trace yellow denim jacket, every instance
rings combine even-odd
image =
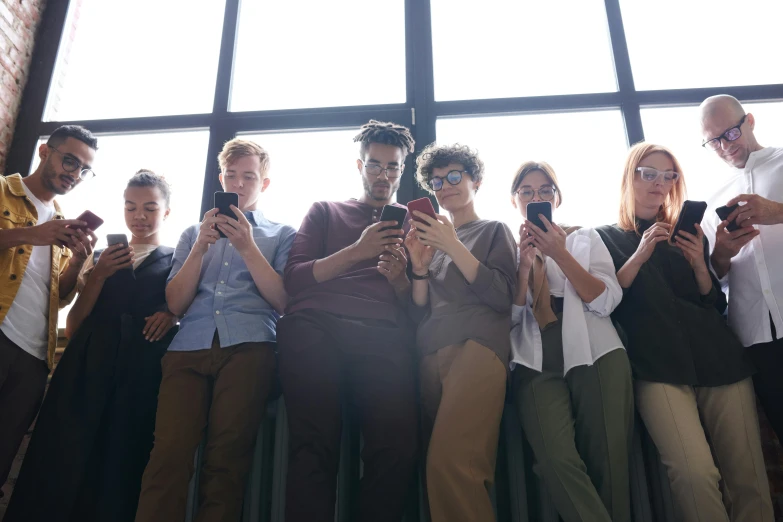
[[[0,230],[5,230],[33,226],[37,224],[37,210],[27,196],[22,185],[22,177],[18,174],[6,177],[0,176]],[[22,245],[0,251],[0,324],[2,323],[20,287],[23,276],[32,251],[32,245]],[[59,277],[67,269],[69,260],[72,254],[69,249],[55,245],[51,247],[52,258],[51,263],[51,277],[49,307],[49,335],[47,361],[50,370],[53,365],[57,336],[58,310],[72,301],[76,292],[75,288],[65,299],[59,299]],[[56,202],[54,202],[56,213],[54,219],[65,219]]]

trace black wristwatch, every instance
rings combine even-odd
[[[430,273],[429,271],[424,275],[420,276],[413,272],[411,272],[411,275],[412,279],[417,280],[425,280],[430,278]]]

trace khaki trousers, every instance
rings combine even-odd
[[[488,348],[470,340],[462,344],[447,346],[423,358],[420,367],[423,426],[425,436],[430,435],[426,463],[426,482],[432,522],[482,522],[495,520],[489,491],[494,481],[495,466],[500,424],[504,403],[506,384],[506,369],[496,355]]]
[[[774,518],[768,482],[762,453],[752,380],[748,378],[734,384],[712,387],[697,387],[636,380],[635,393],[638,410],[668,472],[677,519],[684,522],[772,522]],[[719,485],[723,479],[723,496]],[[708,436],[712,444],[713,453],[708,442]]]

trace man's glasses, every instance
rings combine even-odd
[[[452,170],[447,173],[446,177],[440,177],[434,176],[430,179],[428,183],[434,192],[440,191],[443,187],[444,179],[450,184],[454,186],[459,184],[462,180],[463,174],[468,171]]]
[[[658,181],[662,176],[665,183],[675,183],[679,180],[680,174],[673,171],[660,171],[651,167],[639,167],[635,170],[640,173],[640,176],[643,181],[652,183]]]
[[[556,190],[553,186],[544,186],[536,190],[529,187],[525,187],[518,190],[513,194],[518,196],[522,201],[527,202],[532,200],[535,196],[537,194],[540,199],[544,201],[551,201],[555,198]]]
[[[715,151],[721,148],[721,140],[725,140],[728,142],[734,142],[742,136],[741,128],[747,116],[745,114],[736,126],[730,128],[718,137],[705,141],[702,146],[714,151]]]
[[[364,164],[364,169],[367,174],[375,177],[379,177],[382,172],[385,172],[388,179],[395,179],[399,177],[401,172],[399,166],[395,166],[383,167],[379,164]]]
[[[79,171],[78,176],[81,180],[85,181],[95,177],[95,173],[90,169],[85,167],[77,160],[71,156],[63,153],[54,147],[49,145],[46,146],[55,151],[62,156],[62,167],[67,173],[72,173],[78,170]]]

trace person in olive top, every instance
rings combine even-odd
[[[279,375],[287,410],[290,438],[285,517],[288,522],[325,522],[334,520],[342,418],[342,397],[358,409],[364,441],[362,453],[364,470],[356,514],[359,522],[398,522],[402,517],[405,498],[414,477],[418,426],[414,376],[413,339],[403,307],[409,298],[410,284],[406,274],[407,258],[400,245],[403,232],[394,221],[379,222],[383,206],[391,203],[400,182],[406,156],[413,151],[414,142],[407,127],[371,120],[354,139],[360,142],[356,173],[364,188],[360,198],[342,202],[317,202],[311,207],[296,235],[285,271],[285,285],[291,299],[277,327],[279,354]]]
[[[520,228],[520,260],[511,334],[513,375],[513,392],[522,425],[535,455],[535,469],[548,487],[557,510],[565,522],[598,521],[631,522],[629,458],[633,421],[633,396],[630,364],[622,343],[609,316],[622,299],[622,290],[617,280],[611,255],[595,230],[554,225],[542,217],[546,231],[531,223],[527,211],[527,203],[548,201],[557,209],[563,199],[554,169],[545,162],[526,162],[518,170],[511,187],[511,202],[526,219]]]
[[[695,236],[684,231],[668,241],[686,192],[680,164],[667,148],[643,142],[634,146],[626,159],[618,224],[597,229],[612,256],[620,285],[624,288],[624,298],[613,315],[628,336],[628,352],[635,378],[636,405],[668,471],[678,521],[773,521],[773,512],[762,453],[752,382],[753,368],[745,361],[742,346],[721,315],[727,304],[718,282],[708,268],[708,244],[699,226]]]
[[[474,199],[483,179],[484,165],[476,153],[467,146],[430,144],[417,159],[417,177],[421,186],[436,196],[438,203],[449,213],[450,218],[440,215],[435,219],[416,210],[405,242],[411,256],[413,281],[411,314],[419,321],[417,340],[420,356],[420,386],[425,438],[429,439],[426,464],[426,479],[432,522],[487,521],[495,520],[488,487],[493,483],[500,422],[503,409],[510,352],[510,315],[516,277],[516,244],[511,230],[501,222],[480,219],[474,208]]]

